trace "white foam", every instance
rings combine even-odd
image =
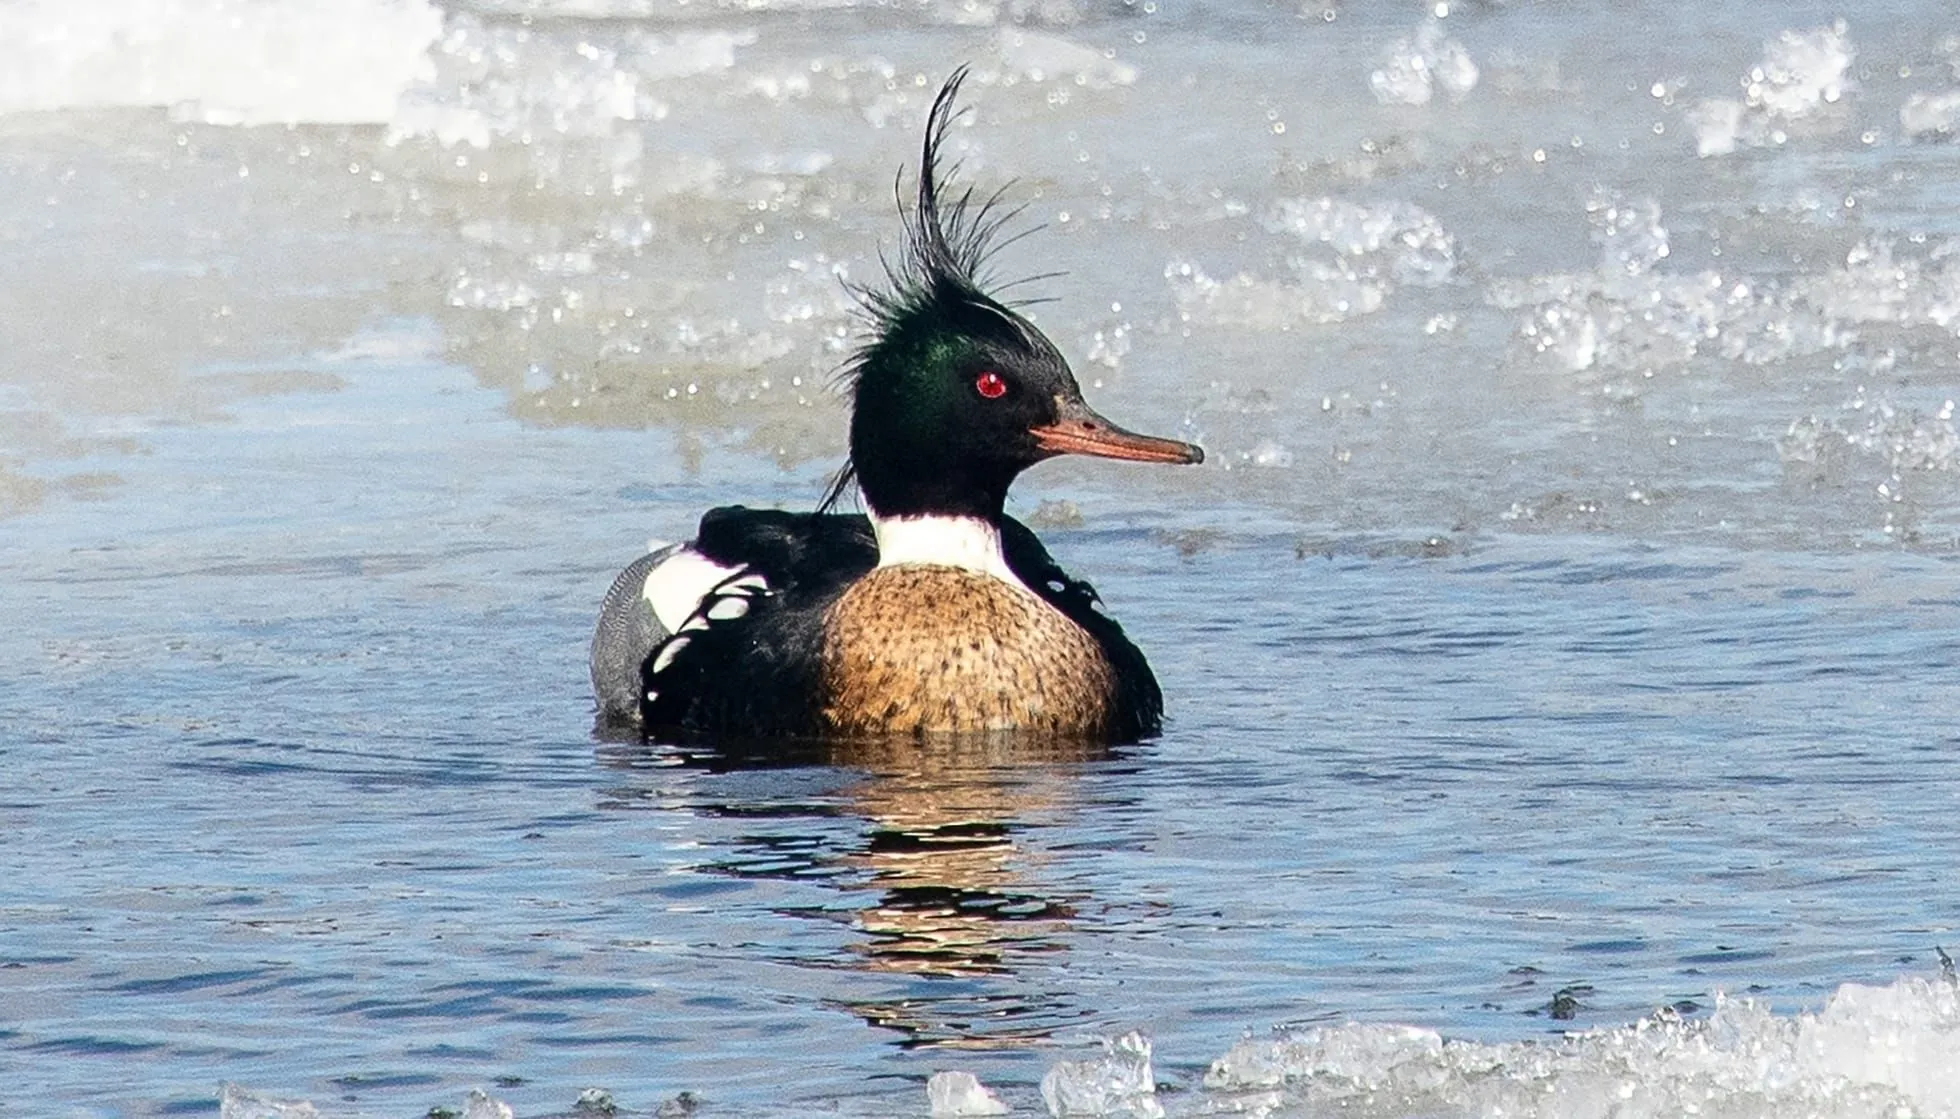
[[[0,113],[101,107],[166,107],[179,118],[218,124],[300,123],[376,123],[389,121],[402,90],[431,72],[425,52],[441,30],[442,12],[426,0],[137,0],[20,0],[0,6]]]

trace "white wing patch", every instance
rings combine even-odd
[[[668,668],[680,651],[686,647],[691,639],[684,635],[678,635],[671,638],[662,645],[653,663],[651,673],[656,675]]]
[[[717,599],[705,609],[704,614],[710,621],[731,620],[745,616],[749,608],[749,601],[743,596],[730,596]]]
[[[649,571],[643,585],[642,594],[661,626],[669,633],[677,633],[700,606],[703,600],[723,582],[742,573],[743,569],[715,563],[690,547],[684,547]]]
[[[655,577],[673,564],[674,559],[662,564],[647,579],[647,599],[672,635],[659,646],[647,674],[649,678],[656,677],[668,668],[692,640],[691,634],[708,629],[714,622],[735,620],[746,616],[755,599],[771,594],[765,578],[759,573],[743,568],[732,568],[715,564],[689,549],[676,554],[675,560],[690,556],[689,566],[677,575],[676,582],[662,588],[666,593],[689,589],[688,580],[700,579],[708,572],[719,573],[719,578],[694,595],[691,608],[677,624],[669,623],[653,593]],[[649,703],[657,700],[659,691],[650,688],[645,695]]]

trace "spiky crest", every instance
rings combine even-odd
[[[958,175],[958,165],[941,164],[952,123],[966,111],[955,104],[970,67],[963,65],[952,72],[936,96],[927,117],[915,200],[910,208],[905,205],[903,168],[894,180],[894,190],[907,236],[896,264],[880,253],[886,276],[886,287],[852,286],[869,327],[865,341],[839,371],[839,383],[853,394],[884,338],[914,319],[931,317],[949,320],[976,310],[994,315],[1029,347],[1049,345],[1030,324],[984,289],[994,283],[986,268],[993,253],[1033,231],[1029,229],[1001,239],[1000,230],[1023,212],[1023,206],[1002,206],[1005,186],[980,199],[969,186],[950,199],[941,196],[942,183]],[[856,479],[856,464],[848,459],[828,487],[818,510],[830,511]]]

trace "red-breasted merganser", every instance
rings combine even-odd
[[[1081,454],[1143,462],[1198,464],[1204,455],[1194,444],[1126,432],[1089,408],[1062,354],[1033,324],[982,289],[979,273],[1004,217],[969,191],[942,199],[939,166],[964,68],[946,81],[928,116],[915,208],[906,216],[907,243],[888,290],[863,295],[874,332],[846,370],[854,393],[847,465],[814,514],[726,507],[707,512],[693,541],[658,549],[625,568],[605,598],[592,647],[592,676],[603,722],[662,730],[833,737],[1023,730],[1121,743],[1158,731],[1162,696],[1145,658],[1101,608],[1094,589],[1062,572],[1030,530],[1003,512],[1007,489],[1024,468],[1059,454]],[[853,479],[868,516],[829,512]]]

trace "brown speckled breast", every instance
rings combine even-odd
[[[1117,688],[1114,671],[1090,634],[1033,594],[990,576],[946,566],[905,564],[877,568],[851,586],[826,612],[821,679],[825,700],[821,716],[832,732],[843,734],[901,734],[1019,729],[1088,736],[1106,732]]]

